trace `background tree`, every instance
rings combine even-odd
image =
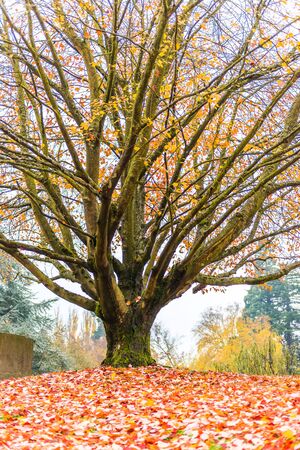
[[[53,321],[48,313],[52,305],[54,300],[42,301],[44,302],[36,303],[32,302],[33,295],[29,288],[21,281],[9,281],[8,283],[0,285],[0,315],[2,323],[7,323],[18,326],[29,320],[38,327],[51,327]]]
[[[23,280],[26,287],[30,283],[28,278],[26,282],[26,275],[29,276],[29,273],[25,274],[24,268],[16,262],[14,258],[4,252],[0,250],[0,283],[3,285],[7,285],[10,281],[14,282]]]
[[[285,358],[281,341],[280,336],[272,330],[270,323],[266,317],[261,317],[256,319],[242,318],[242,312],[237,304],[222,310],[216,310],[212,308],[207,309],[203,314],[197,326],[194,331],[198,339],[198,350],[197,355],[192,364],[192,367],[198,370],[209,370],[226,371],[251,374],[268,374],[272,375],[285,373]]]
[[[104,358],[106,347],[102,323],[98,318],[86,312],[81,318],[74,310],[69,316],[68,321],[63,321],[59,315],[54,316],[52,308],[54,300],[50,300],[39,302],[34,301],[33,293],[22,280],[9,282],[0,284],[0,331],[28,336],[34,340],[33,365],[33,373],[41,373],[54,371],[82,369],[99,365]]]
[[[72,360],[60,349],[54,345],[52,333],[55,322],[50,312],[54,300],[39,302],[34,302],[33,292],[21,281],[10,281],[0,285],[0,332],[4,332],[23,335],[34,339],[33,364],[33,373],[40,373],[59,370],[65,370],[71,368]]]
[[[292,272],[283,279],[267,283],[266,286],[252,287],[244,298],[245,308],[243,313],[245,317],[256,319],[262,316],[268,316],[272,329],[284,339],[284,344],[287,351],[286,357],[287,371],[293,372],[299,367],[300,359],[300,310],[299,306],[300,292],[300,277],[298,272]]]
[[[104,363],[117,366],[151,364],[150,329],[159,310],[193,286],[195,292],[207,286],[225,286],[241,283],[255,284],[278,278],[299,265],[299,250],[294,240],[299,231],[298,209],[299,187],[299,113],[300,109],[298,28],[296,14],[282,2],[271,0],[248,0],[235,4],[230,0],[164,0],[62,1],[25,0],[11,5],[1,0],[0,77],[1,107],[0,127],[1,201],[0,249],[17,260],[40,282],[58,296],[96,313],[103,320],[107,341],[107,356]],[[262,247],[281,257],[282,266],[274,274],[256,273],[253,264]],[[82,293],[65,287],[64,279],[81,287]]]
[[[82,317],[76,311],[72,311],[69,315],[67,322],[63,321],[58,314],[56,317],[55,326],[53,332],[53,344],[64,354],[68,357],[70,361],[69,368],[75,370],[97,367],[104,360],[106,348],[103,326],[100,320],[86,311]]]
[[[96,317],[96,328],[93,333],[91,337],[92,339],[97,340],[103,337],[105,337],[105,332],[104,328],[103,323],[100,319]],[[87,318],[84,320],[88,320],[88,315],[87,317],[86,313],[84,317]]]
[[[160,364],[171,367],[183,367],[187,365],[187,355],[183,352],[179,351],[180,338],[172,337],[167,329],[160,323],[154,323],[151,334],[151,352],[157,362]]]

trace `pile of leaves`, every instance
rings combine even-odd
[[[120,369],[102,368],[47,374],[38,376],[4,380],[0,381],[0,449],[7,449],[100,449],[123,450],[146,449],[175,449],[190,450],[194,448],[214,450],[229,449],[300,449],[300,377],[252,376],[210,372],[204,373],[153,367]]]

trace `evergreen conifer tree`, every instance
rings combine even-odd
[[[293,372],[299,364],[300,356],[300,311],[299,307],[300,301],[300,276],[299,272],[292,272],[283,279],[270,282],[262,286],[255,286],[251,287],[244,299],[245,305],[244,316],[253,319],[263,316],[269,317],[272,329],[282,337],[287,353],[287,368],[289,372]]]
[[[33,373],[38,373],[69,369],[72,361],[59,349],[53,345],[51,333],[53,329],[55,319],[51,317],[50,310],[55,300],[50,300],[39,302],[34,302],[34,297],[29,287],[22,281],[10,281],[0,284],[0,332],[24,335],[34,340],[33,369]]]

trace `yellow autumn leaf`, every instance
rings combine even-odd
[[[89,122],[83,122],[82,124],[81,122],[81,127],[84,131],[88,130],[89,126]]]
[[[292,439],[294,438],[294,434],[292,430],[285,430],[287,431],[283,432],[284,437],[287,439]]]

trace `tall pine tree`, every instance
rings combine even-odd
[[[64,353],[53,344],[52,333],[55,319],[51,317],[50,310],[54,300],[43,301],[38,303],[34,301],[34,296],[30,289],[21,278],[17,281],[9,280],[0,284],[0,332],[24,335],[34,340],[33,367],[33,373],[41,373],[45,372],[69,369],[72,362]]]
[[[269,282],[265,285],[251,287],[244,299],[245,305],[244,316],[254,319],[263,316],[269,316],[272,329],[278,333],[282,338],[287,351],[287,365],[290,372],[295,371],[295,366],[299,366],[300,354],[300,311],[299,307],[300,301],[300,276],[299,272],[292,272],[283,279]]]
[[[9,281],[0,285],[0,325],[2,329],[6,326],[16,328],[20,327],[24,328],[25,324],[30,325],[31,330],[37,331],[44,327],[51,327],[53,323],[53,319],[49,316],[49,312],[54,300],[49,300],[37,303],[32,301],[33,295],[29,288],[22,281]]]

